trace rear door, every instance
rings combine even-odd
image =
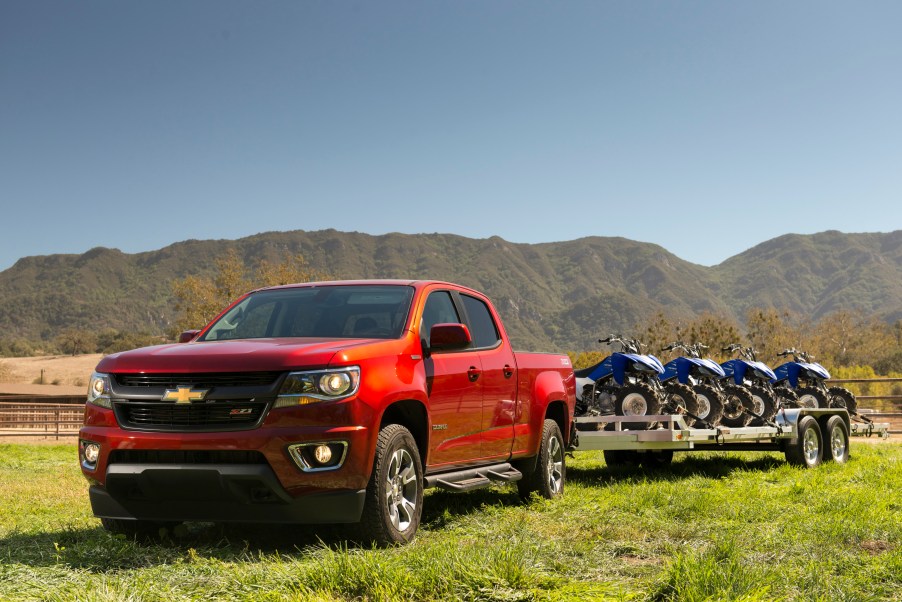
[[[485,458],[506,459],[510,455],[513,443],[517,393],[516,363],[513,351],[508,343],[501,335],[497,320],[486,301],[461,291],[458,296],[473,339],[473,344],[483,369],[479,378],[482,382],[481,456]]]

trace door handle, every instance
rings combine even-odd
[[[479,377],[482,371],[474,366],[471,366],[467,372],[470,382],[475,382]]]
[[[505,365],[503,369],[503,374],[505,378],[509,378],[513,376],[514,370],[510,365]]]

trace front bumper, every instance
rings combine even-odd
[[[254,522],[312,524],[359,522],[362,512],[366,489],[335,491],[292,497],[281,485],[272,469],[266,465],[219,464],[195,465],[112,464],[106,472],[106,488],[95,484],[88,490],[95,517],[163,521]]]

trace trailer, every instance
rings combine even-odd
[[[641,464],[655,466],[669,463],[677,451],[709,450],[714,451],[782,451],[790,464],[812,468],[823,461],[846,462],[849,456],[849,442],[852,435],[888,436],[888,424],[882,424],[853,422],[845,409],[786,408],[779,411],[771,425],[735,428],[719,426],[712,428],[690,428],[682,415],[617,416],[613,415],[575,417],[575,425],[578,435],[577,450],[602,450],[608,465]],[[623,422],[648,424],[648,429],[623,429]]]

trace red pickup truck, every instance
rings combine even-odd
[[[380,280],[312,283],[259,289],[238,299],[202,330],[183,333],[180,342],[113,354],[102,359],[91,378],[79,445],[81,469],[89,482],[92,509],[108,530],[130,534],[181,521],[311,523],[360,523],[363,537],[384,545],[411,541],[420,521],[425,487],[464,491],[499,482],[516,482],[523,497],[535,492],[550,499],[562,493],[565,477],[565,452],[574,436],[575,378],[567,355],[514,353],[496,311],[484,294],[445,282]]]

